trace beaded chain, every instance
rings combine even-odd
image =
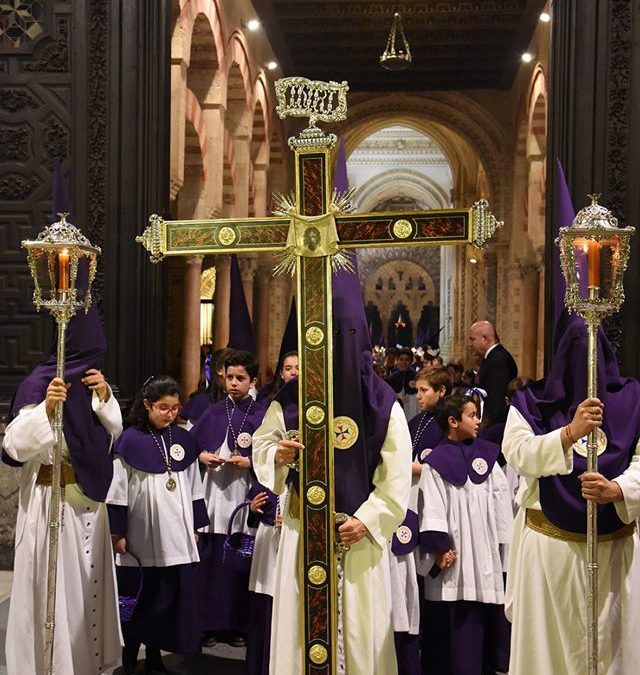
[[[419,422],[414,439],[412,441],[412,446],[413,454],[415,454],[416,449],[423,433],[429,426],[434,420],[434,416],[426,412],[425,412]]]
[[[233,404],[233,408],[230,413],[229,405],[230,397],[225,398],[225,408],[228,421],[228,427],[231,432],[234,442],[234,447],[231,453],[236,455],[239,454],[238,437],[242,432],[244,425],[253,404],[253,399],[250,401],[239,429],[237,436],[232,425],[232,419],[233,413],[237,407],[235,403]]]
[[[166,488],[171,492],[175,491],[177,485],[175,480],[172,476],[171,458],[169,453],[164,450],[159,440],[157,439],[150,426],[149,425],[148,429],[158,448],[166,464],[167,470],[169,477],[166,483]],[[171,425],[169,428],[169,447],[173,446]]]

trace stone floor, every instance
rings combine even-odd
[[[163,658],[166,665],[172,675],[244,675],[244,665],[245,649],[232,647],[226,644],[218,644],[213,647],[204,650],[202,654],[187,657],[174,654],[168,654]],[[13,572],[0,571],[0,675],[7,675],[5,652],[5,641],[9,602]],[[123,672],[119,666],[105,671],[105,675],[119,675]],[[142,673],[144,669],[144,651],[141,650],[139,663],[137,672]]]

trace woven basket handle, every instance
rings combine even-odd
[[[142,591],[143,581],[143,573],[142,566],[140,560],[136,554],[134,554],[130,549],[125,552],[134,558],[138,566],[139,578],[139,582],[137,591],[135,596],[136,604],[140,597]]]
[[[227,536],[231,536],[232,532],[233,522],[236,515],[239,511],[251,505],[251,501],[244,501],[235,508],[230,516],[227,531]]]

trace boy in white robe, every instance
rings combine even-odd
[[[252,434],[262,421],[265,405],[255,401],[250,391],[255,385],[259,366],[254,355],[243,350],[233,350],[227,356],[225,363],[225,375],[227,396],[209,407],[198,420],[192,431],[201,447],[200,461],[205,467],[203,482],[210,525],[203,530],[199,544],[201,558],[200,575],[200,611],[206,646],[217,637],[228,640],[235,646],[243,646],[248,628],[248,574],[223,562],[223,547],[234,511],[246,501],[250,482]],[[234,531],[247,531],[246,511],[236,515],[231,526]]]
[[[508,635],[504,634],[503,610],[504,588],[500,547],[508,542],[511,530],[512,515],[507,481],[497,462],[499,446],[477,438],[480,421],[475,401],[459,392],[444,400],[436,412],[441,428],[448,428],[448,438],[440,443],[427,457],[421,474],[419,514],[422,550],[425,554],[422,570],[425,575],[425,599],[423,630],[423,659],[428,675],[480,675],[485,670],[505,671],[508,663]]]

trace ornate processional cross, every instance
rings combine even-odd
[[[148,229],[137,240],[150,252],[153,263],[167,256],[187,256],[195,254],[225,254],[249,252],[281,252],[285,256],[279,267],[295,270],[297,278],[298,316],[300,441],[305,445],[299,468],[301,534],[299,563],[302,649],[305,675],[335,675],[337,671],[337,587],[333,460],[334,443],[331,294],[332,261],[340,261],[340,250],[357,248],[465,244],[482,247],[501,223],[488,211],[485,199],[476,203],[472,208],[453,210],[344,214],[338,208],[348,200],[332,197],[329,166],[330,152],[337,140],[335,134],[325,135],[316,125],[317,119],[327,122],[345,120],[347,83],[325,83],[296,77],[277,80],[278,116],[310,117],[308,128],[288,141],[295,154],[295,202],[280,201],[291,208],[280,217],[178,221],[165,221],[157,215],[150,216]]]

